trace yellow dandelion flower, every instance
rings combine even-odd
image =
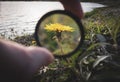
[[[32,43],[33,44],[35,44],[37,42],[33,40]]]
[[[61,32],[65,31],[68,32],[73,32],[74,30],[72,27],[63,25],[58,23],[54,23],[56,24],[52,24],[46,25],[44,29],[48,31],[52,31]]]

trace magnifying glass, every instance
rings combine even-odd
[[[42,17],[38,22],[36,26],[35,33],[35,39],[37,43],[37,45],[44,47],[51,51],[55,57],[62,58],[70,57],[71,56],[75,54],[80,48],[83,42],[84,38],[84,31],[83,26],[79,18],[70,12],[65,10],[57,10],[49,12]]]

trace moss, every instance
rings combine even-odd
[[[31,46],[36,45],[36,42],[34,38],[33,34],[29,35],[18,36],[11,41],[13,41],[21,44],[27,46]]]

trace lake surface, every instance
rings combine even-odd
[[[10,36],[10,37],[14,37],[15,35],[19,35],[19,36],[21,35],[34,33],[35,27],[38,20],[46,13],[52,10],[59,10],[57,9],[63,10],[63,6],[58,2],[38,1],[40,2],[36,1],[30,1],[32,2],[24,1],[11,1],[13,2],[7,1],[0,1],[0,36],[5,36],[6,38]],[[92,11],[94,8],[103,7],[104,7],[104,5],[95,3],[90,3],[86,2],[88,3],[82,3],[81,2],[84,13]]]

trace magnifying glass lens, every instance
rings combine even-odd
[[[36,28],[37,42],[39,45],[44,47],[51,51],[55,56],[63,56],[68,55],[72,52],[76,50],[76,49],[80,43],[81,39],[81,33],[80,28],[76,21],[71,17],[66,14],[59,13],[55,13],[53,14],[47,15],[42,18],[41,21],[39,21]]]

